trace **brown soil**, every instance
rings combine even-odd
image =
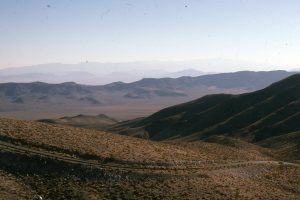
[[[242,141],[233,146],[203,142],[184,143],[178,142],[155,142],[97,131],[34,122],[5,119],[0,119],[0,177],[1,181],[0,190],[0,198],[5,199],[33,199],[39,195],[44,199],[300,199],[300,175],[299,164],[276,161],[271,151]]]

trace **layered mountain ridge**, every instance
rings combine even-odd
[[[164,140],[177,139],[190,141],[201,140],[214,136],[226,136],[242,138],[248,141],[256,143],[274,137],[279,136],[298,131],[300,130],[300,126],[299,122],[300,116],[300,74],[295,74],[264,89],[255,92],[237,95],[222,94],[214,95],[209,95],[193,101],[164,109],[146,118],[130,122],[125,122],[111,128],[112,131],[116,131],[122,134],[133,135],[148,138],[154,140]]]
[[[208,94],[224,93],[237,94],[253,91],[264,88],[270,84],[294,74],[294,72],[279,71],[261,72],[242,71],[242,72],[229,73],[205,75],[196,77],[162,78],[158,79],[152,78],[148,78],[138,81],[130,83],[117,82],[100,86],[81,85],[73,82],[69,82],[58,84],[51,84],[39,82],[27,83],[6,83],[0,84],[0,94],[1,102],[0,111],[2,116],[11,117],[16,117],[24,119],[55,118],[67,115],[76,115],[81,114],[94,115],[101,113],[123,120],[138,117],[146,116],[155,112],[167,106],[174,105],[192,100]],[[31,111],[36,110],[36,112]]]

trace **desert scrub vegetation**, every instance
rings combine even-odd
[[[202,141],[188,142],[177,142],[171,141],[167,143],[174,144],[184,147],[184,148],[197,149],[203,154],[208,157],[211,161],[216,160],[223,160],[228,162],[240,160],[242,161],[253,160],[273,160],[274,156],[272,152],[268,149],[243,141],[239,141],[240,143],[238,147],[238,148],[217,143],[207,142]]]
[[[85,154],[98,156],[102,158],[112,158],[120,160],[163,161],[167,160],[171,161],[179,159],[182,160],[199,160],[206,159],[203,155],[196,151],[170,144],[162,144],[158,142],[154,142],[141,139],[113,134],[101,131],[79,128],[75,128],[59,125],[53,125],[37,122],[0,118],[0,135],[3,136],[23,140],[29,143],[36,144],[45,145],[59,148],[78,152]]]
[[[49,124],[38,122],[0,118],[0,136],[5,137],[22,140],[29,143],[58,148],[69,151],[93,156],[97,156],[106,159],[140,161],[176,161],[180,160],[184,161],[199,160],[224,160],[224,156],[228,160],[265,160],[270,159],[261,148],[251,146],[250,151],[245,149],[225,146],[219,144],[202,142],[186,143],[170,142],[172,143],[160,142],[156,142],[143,139],[126,136],[88,129],[68,127],[68,126]]]

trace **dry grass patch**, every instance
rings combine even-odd
[[[0,135],[16,139],[20,139],[30,143],[45,145],[92,155],[107,158],[113,158],[122,160],[155,161],[191,160],[200,160],[207,159],[206,155],[194,150],[176,145],[149,141],[142,139],[108,133],[101,131],[69,127],[60,125],[52,125],[43,123],[21,120],[6,119],[2,118],[0,121]]]

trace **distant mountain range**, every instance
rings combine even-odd
[[[206,73],[193,69],[191,69],[172,71],[167,71],[164,67],[156,69],[144,69],[147,64],[143,63],[132,63],[132,65],[124,63],[91,63],[69,64],[51,63],[53,64],[46,64],[22,67],[8,68],[0,70],[0,83],[13,82],[23,83],[34,82],[56,83],[69,82],[75,82],[80,84],[99,85],[120,81],[125,82],[131,82],[150,77],[157,78],[161,78],[166,77],[175,78],[183,76],[199,76]],[[155,65],[153,64],[149,66]]]
[[[101,85],[119,81],[128,83],[145,78],[163,78],[167,77],[172,78],[177,78],[183,76],[198,76],[206,74],[216,73],[225,72],[250,69],[253,70],[264,68],[275,69],[278,67],[262,63],[257,63],[241,61],[216,58],[217,59],[209,59],[189,61],[143,61],[131,62],[109,63],[90,62],[88,61],[76,64],[71,64],[53,63],[19,67],[12,67],[4,69],[0,69],[0,83],[13,82],[23,83],[32,82],[60,83],[65,82],[75,82],[80,84],[95,85]]]
[[[51,117],[48,114],[53,113],[64,115],[72,115],[80,113],[92,114],[99,113],[103,113],[117,118],[120,117],[120,111],[126,113],[127,117],[121,117],[124,119],[147,115],[164,107],[188,101],[208,94],[223,93],[242,93],[261,89],[277,81],[294,74],[293,72],[280,71],[258,72],[242,71],[244,72],[229,73],[206,75],[195,77],[163,78],[159,79],[151,78],[142,79],[142,80],[130,83],[117,82],[110,84],[99,86],[80,85],[73,82],[68,82],[60,84],[49,84],[40,82],[26,83],[6,83],[0,84],[0,111],[3,116],[26,117],[35,118],[34,114],[41,113],[37,118]],[[115,106],[125,106],[115,115],[111,113],[115,110]],[[139,107],[143,110],[136,114],[131,110]],[[30,111],[30,115],[24,114],[23,110]],[[67,110],[72,111],[70,114]],[[47,115],[42,114],[47,112]]]
[[[268,147],[278,147],[282,151],[289,151],[295,157],[299,159],[300,118],[300,74],[296,74],[273,84],[266,88],[255,92],[237,95],[223,94],[209,95],[196,100],[164,109],[146,118],[123,122],[109,129],[122,134],[137,136],[157,140],[163,140],[178,139],[188,141],[202,140],[213,141],[220,136],[231,137],[236,137]]]

